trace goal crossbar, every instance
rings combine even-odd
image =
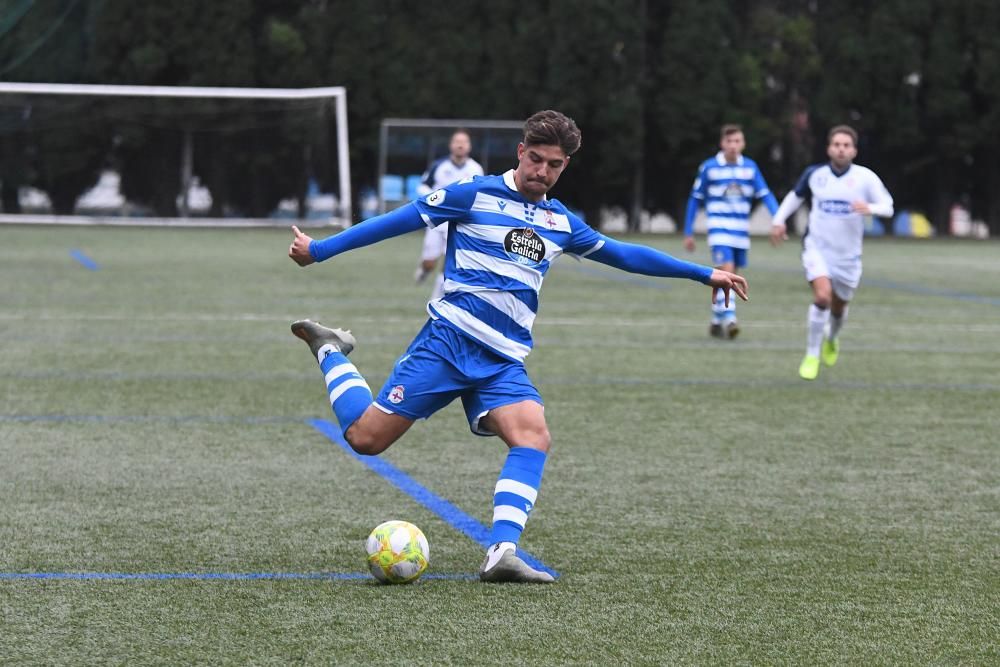
[[[346,95],[346,88],[339,86],[292,89],[237,87],[160,86],[96,84],[69,84],[14,82],[0,82],[0,94],[67,95],[136,97],[156,97],[218,99],[258,99],[295,100],[333,98],[335,102],[335,110],[338,145],[342,148],[338,152],[338,165],[340,214],[346,225],[350,225],[352,208],[350,170],[347,147],[348,137]]]

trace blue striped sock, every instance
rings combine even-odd
[[[728,308],[725,304],[725,294],[721,289],[717,294],[714,302],[712,305],[712,323],[722,323],[735,320],[736,316],[735,312],[736,308],[735,301],[736,298],[735,293],[730,292],[730,302]]]
[[[331,405],[342,431],[346,433],[348,429],[364,412],[372,403],[372,392],[364,379],[353,364],[341,352],[334,352],[327,355],[319,365],[324,374]]]
[[[525,447],[514,447],[509,450],[506,461],[495,487],[493,524],[489,543],[507,542],[518,543],[529,514],[535,503],[547,455],[544,451]]]

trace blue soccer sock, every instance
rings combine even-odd
[[[493,524],[490,539],[490,544],[505,543],[517,544],[523,531],[529,514],[535,503],[547,455],[544,451],[526,447],[511,447],[495,488]]]
[[[725,306],[725,293],[721,290],[719,290],[712,305],[712,323],[717,324],[735,320],[736,318],[735,309],[736,311],[735,301],[736,297],[734,293],[730,293],[730,301],[729,306]]]
[[[320,368],[324,374],[331,405],[341,429],[345,434],[348,429],[365,411],[373,402],[372,393],[368,385],[355,366],[341,352],[330,352],[320,363]]]

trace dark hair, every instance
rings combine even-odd
[[[455,135],[459,134],[463,134],[471,140],[471,135],[470,131],[463,127],[457,127],[451,132],[450,138],[454,138]]]
[[[858,134],[856,130],[850,126],[846,125],[837,125],[830,130],[828,134],[828,146],[836,134],[845,134],[851,137],[855,148],[857,148],[858,142]]]
[[[543,110],[534,114],[525,121],[523,132],[523,142],[526,146],[535,145],[558,145],[566,155],[572,155],[581,147],[581,133],[575,122],[570,118],[559,112],[551,110]]]
[[[721,127],[720,134],[720,140],[724,139],[728,136],[732,134],[738,133],[742,133],[743,131],[741,126],[737,124],[726,124]]]

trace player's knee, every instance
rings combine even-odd
[[[348,443],[356,453],[363,455],[377,455],[384,451],[392,442],[380,434],[369,429],[365,429],[361,424],[355,423],[345,432],[344,436]]]
[[[531,429],[525,432],[520,441],[525,446],[545,452],[548,452],[551,446],[551,436],[549,431],[546,426],[542,426]]]

